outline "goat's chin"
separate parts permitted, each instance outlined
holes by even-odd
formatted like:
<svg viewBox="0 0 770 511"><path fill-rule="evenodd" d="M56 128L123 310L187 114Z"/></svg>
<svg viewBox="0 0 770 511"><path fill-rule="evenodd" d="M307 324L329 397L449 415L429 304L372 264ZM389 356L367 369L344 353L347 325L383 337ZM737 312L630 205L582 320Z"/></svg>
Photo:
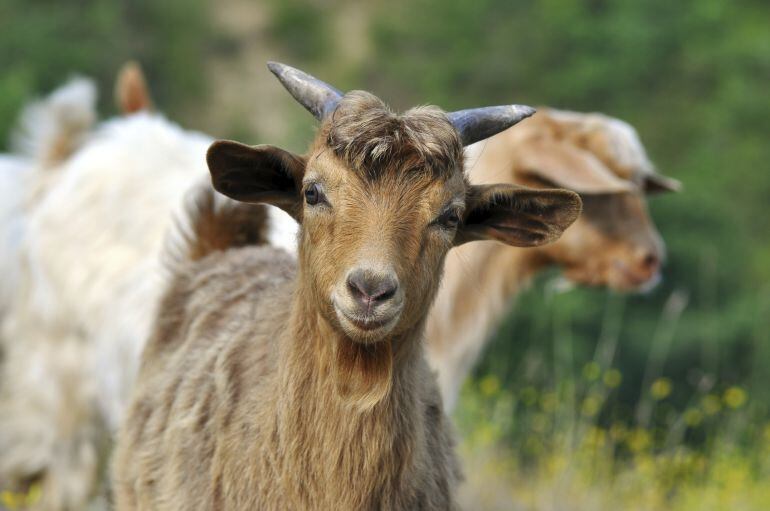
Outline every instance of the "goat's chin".
<svg viewBox="0 0 770 511"><path fill-rule="evenodd" d="M345 333L352 341L364 344L369 344L378 342L384 340L395 328L401 316L400 310L393 314L385 318L375 317L362 317L354 313L348 312L334 301L334 307L337 320L340 326Z"/></svg>

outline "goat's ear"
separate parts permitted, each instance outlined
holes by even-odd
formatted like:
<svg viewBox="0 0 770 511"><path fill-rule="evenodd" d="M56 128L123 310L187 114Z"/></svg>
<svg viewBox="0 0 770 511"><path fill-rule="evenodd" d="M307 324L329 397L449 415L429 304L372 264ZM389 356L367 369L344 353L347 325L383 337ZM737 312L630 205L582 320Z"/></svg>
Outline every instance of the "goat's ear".
<svg viewBox="0 0 770 511"><path fill-rule="evenodd" d="M118 74L115 86L115 100L120 111L125 115L131 114L142 111L148 111L153 109L153 104L144 74L140 65L134 61L128 61L121 68Z"/></svg>
<svg viewBox="0 0 770 511"><path fill-rule="evenodd" d="M526 247L537 246L554 241L560 237L564 230L572 224L581 212L582 204L580 197L574 192L558 189L533 189L512 185L498 184L500 185L475 185L470 188L466 201L466 209L463 221L459 227L455 239L455 245L477 240L496 240L513 246Z"/></svg>
<svg viewBox="0 0 770 511"><path fill-rule="evenodd" d="M644 176L644 190L646 194L651 195L666 192L679 192L682 188L682 183L675 179L655 173L650 173Z"/></svg>
<svg viewBox="0 0 770 511"><path fill-rule="evenodd" d="M301 203L299 190L305 169L305 162L303 158L273 146L263 145L254 147L231 141L216 141L210 147L207 153L207 163L211 174L213 187L219 192L235 200L250 203L264 203L276 206L284 210L297 220L301 220Z"/></svg>
<svg viewBox="0 0 770 511"><path fill-rule="evenodd" d="M537 179L543 180L556 186L561 187L584 194L599 194L629 192L638 189L633 183L617 176L611 171L591 152L574 146L568 142L544 139L532 141L520 149L516 155L516 166Z"/></svg>

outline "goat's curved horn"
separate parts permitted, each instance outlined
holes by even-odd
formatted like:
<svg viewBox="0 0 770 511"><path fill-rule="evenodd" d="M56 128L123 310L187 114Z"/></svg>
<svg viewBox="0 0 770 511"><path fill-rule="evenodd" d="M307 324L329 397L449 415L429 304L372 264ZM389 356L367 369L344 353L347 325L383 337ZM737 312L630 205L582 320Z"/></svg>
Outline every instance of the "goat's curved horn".
<svg viewBox="0 0 770 511"><path fill-rule="evenodd" d="M448 113L447 117L460 134L464 147L492 136L507 129L522 120L534 114L536 110L531 107L523 105L505 105L462 110Z"/></svg>
<svg viewBox="0 0 770 511"><path fill-rule="evenodd" d="M268 62L267 66L294 98L319 120L325 117L332 112L339 102L343 95L339 90L324 82L300 70L287 65L276 62Z"/></svg>

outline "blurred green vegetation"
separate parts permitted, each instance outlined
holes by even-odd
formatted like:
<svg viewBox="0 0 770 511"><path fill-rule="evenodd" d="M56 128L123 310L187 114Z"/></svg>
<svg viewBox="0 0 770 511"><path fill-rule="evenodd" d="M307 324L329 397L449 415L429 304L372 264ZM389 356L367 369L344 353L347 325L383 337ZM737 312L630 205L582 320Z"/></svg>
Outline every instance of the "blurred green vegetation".
<svg viewBox="0 0 770 511"><path fill-rule="evenodd" d="M153 82L153 93L170 114L178 113L203 94L205 86L202 54L212 30L206 0L129 0L113 1L91 0L3 0L0 4L0 149L7 148L8 134L23 104L47 93L75 74L93 77L99 85L102 111L111 111L113 82L118 69L129 59L139 59L149 75L158 80Z"/></svg>
<svg viewBox="0 0 770 511"><path fill-rule="evenodd" d="M622 428L637 440L638 454L625 438L612 443L612 452L643 466L657 452L664 463L687 445L687 463L707 455L716 465L694 472L683 487L690 490L709 481L726 492L740 487L719 478L720 464L733 461L732 445L747 452L770 436L770 264L770 3L758 0L738 2L715 0L592 0L584 2L561 0L394 0L357 4L351 1L268 0L264 38L278 57L306 68L342 88L369 88L398 108L431 102L448 109L513 102L606 113L633 123L661 172L684 181L683 193L651 198L651 212L669 248L664 283L648 296L621 296L599 290L579 289L557 294L549 285L555 274L546 274L521 295L475 373L457 413L462 429L471 440L491 427L493 443L509 447L517 464L532 462L528 446L540 445L545 461L561 448L563 435L572 435L574 448L594 435ZM0 8L0 140L6 141L9 126L23 102L56 86L73 70L94 77L108 93L116 69L129 57L143 61L160 104L173 118L207 97L204 54L221 46L211 0L72 2L5 0ZM740 461L752 467L748 478L767 477L769 467L755 463L759 450ZM546 395L555 408L544 415L528 410ZM367 24L362 31L345 25L344 13L355 7L354 22ZM306 137L309 120L297 116L296 138ZM229 0L223 10L239 5L247 14L249 2Z"/></svg>
<svg viewBox="0 0 770 511"><path fill-rule="evenodd" d="M332 44L332 16L318 16L319 2L272 1L280 15L273 32L295 63L308 66L338 84L373 90L399 109L429 101L451 110L475 105L517 102L583 111L601 111L628 121L635 126L660 171L684 181L683 193L650 198L652 214L669 248L664 283L649 295L620 297L601 290L577 289L563 294L547 292L554 273L544 275L519 298L475 375L496 374L504 387L529 384L548 385L565 372L574 373L593 359L603 336L614 335L618 340L612 363L625 374L618 392L621 408L630 416L643 396L645 372L669 378L674 388L671 400L682 406L706 385L718 392L737 384L750 391L750 405L766 415L770 410L770 177L770 96L767 85L770 81L770 4L759 2L636 0L569 2L562 0L476 0L422 0L373 3L367 31L372 55L343 67L339 61L346 44L362 44L342 37L342 43ZM314 18L314 31L322 56L295 47L297 26L285 27L286 18ZM684 308L673 319L665 304ZM335 2L337 8L346 9L350 2Z"/></svg>
<svg viewBox="0 0 770 511"><path fill-rule="evenodd" d="M546 296L543 280L520 299L476 374L497 374L505 386L533 377L525 366L535 359L543 361L537 379L553 378L554 352L560 343L571 342L571 363L576 369L592 358L610 305L617 302L619 342L614 363L626 374L621 391L625 402L632 404L639 399L643 377L655 335L670 335L658 370L676 383L677 398L684 400L703 378L711 378L718 388L740 383L751 387L752 401L765 409L770 401L770 336L770 175L768 171L770 123L770 33L770 3L758 2L635 0L575 2L555 0L509 2L501 0L424 0L390 3L376 16L372 31L376 56L368 60L362 72L385 98L397 98L399 106L430 101L452 109L513 101L583 111L602 111L634 124L660 171L684 181L684 192L651 199L652 213L669 247L664 283L652 294L621 299L600 291L578 290L562 295ZM665 304L675 291L687 300L686 307L670 333L658 332Z"/></svg>

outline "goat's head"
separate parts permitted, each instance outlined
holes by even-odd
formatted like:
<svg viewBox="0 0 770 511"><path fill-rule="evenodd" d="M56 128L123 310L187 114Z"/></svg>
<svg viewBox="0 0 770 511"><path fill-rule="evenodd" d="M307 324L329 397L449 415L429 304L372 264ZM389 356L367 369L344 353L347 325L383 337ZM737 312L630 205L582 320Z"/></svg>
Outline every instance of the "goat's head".
<svg viewBox="0 0 770 511"><path fill-rule="evenodd" d="M525 143L515 144L513 174L508 177L511 182L537 187L563 187L580 193L584 206L583 214L558 242L542 249L556 264L563 266L566 278L581 284L607 286L619 291L642 290L652 288L660 280L660 268L665 256L665 246L648 214L645 195L678 190L681 184L655 172L634 129L625 122L599 114L583 114L543 109L530 123L528 133L510 133L514 137L524 137Z"/></svg>
<svg viewBox="0 0 770 511"><path fill-rule="evenodd" d="M307 156L298 156L272 146L252 147L228 141L215 142L207 157L215 189L239 201L270 203L284 209L301 223L299 254L303 291L311 293L323 317L357 343L373 343L415 327L423 320L438 286L444 257L451 246L478 239L492 239L519 246L533 246L553 241L580 214L580 198L565 190L535 190L509 185L470 186L463 174L462 146L503 130L533 112L525 107L497 107L446 114L435 107L418 107L400 115L390 111L376 96L358 90L344 95L322 82L290 67L271 63L271 68L295 97L323 123Z"/></svg>

